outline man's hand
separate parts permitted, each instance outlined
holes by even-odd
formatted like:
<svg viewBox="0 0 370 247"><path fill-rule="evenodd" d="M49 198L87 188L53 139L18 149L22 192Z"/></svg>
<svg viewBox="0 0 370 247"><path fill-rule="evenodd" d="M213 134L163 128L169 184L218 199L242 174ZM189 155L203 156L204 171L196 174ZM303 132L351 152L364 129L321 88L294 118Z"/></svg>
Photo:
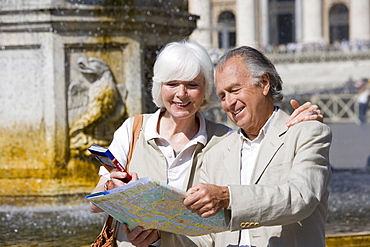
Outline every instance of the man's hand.
<svg viewBox="0 0 370 247"><path fill-rule="evenodd" d="M322 122L323 122L323 115L322 115L320 110L317 105L313 105L311 102L307 102L300 106L298 102L296 100L292 99L290 102L291 106L295 109L293 113L291 115L286 122L287 126L290 127L300 122L310 120L316 120Z"/></svg>
<svg viewBox="0 0 370 247"><path fill-rule="evenodd" d="M188 196L184 199L184 204L187 208L193 212L198 214L200 216L205 218L210 217L216 214L223 209L228 207L230 202L229 195L229 190L227 186L218 186L211 184L205 184L201 183L191 188L187 192Z"/></svg>
<svg viewBox="0 0 370 247"><path fill-rule="evenodd" d="M145 230L140 226L137 227L132 230L129 229L126 224L122 224L122 231L127 234L127 238L134 246L141 247L146 247L157 241L159 239L159 235L158 230L155 229Z"/></svg>

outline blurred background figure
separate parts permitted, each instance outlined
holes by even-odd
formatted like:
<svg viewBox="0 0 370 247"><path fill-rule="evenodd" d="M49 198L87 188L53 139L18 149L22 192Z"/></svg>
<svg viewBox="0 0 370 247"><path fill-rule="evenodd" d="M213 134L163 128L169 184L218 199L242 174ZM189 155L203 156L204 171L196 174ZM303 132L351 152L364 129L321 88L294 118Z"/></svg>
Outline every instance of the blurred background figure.
<svg viewBox="0 0 370 247"><path fill-rule="evenodd" d="M358 125L366 123L367 116L366 116L368 105L370 93L369 86L369 80L368 78L364 78L357 82L358 89L359 87L357 98L358 110L359 115L357 121L356 119L356 124L358 124Z"/></svg>

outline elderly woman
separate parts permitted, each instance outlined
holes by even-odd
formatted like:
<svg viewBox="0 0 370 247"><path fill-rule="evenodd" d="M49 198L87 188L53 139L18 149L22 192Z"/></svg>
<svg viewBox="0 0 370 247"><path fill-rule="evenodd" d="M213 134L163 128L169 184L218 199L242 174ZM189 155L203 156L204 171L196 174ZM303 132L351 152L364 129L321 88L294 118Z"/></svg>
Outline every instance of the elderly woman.
<svg viewBox="0 0 370 247"><path fill-rule="evenodd" d="M229 127L206 120L200 111L205 111L218 102L218 98L215 93L213 79L214 69L210 57L204 48L194 42L184 41L169 43L158 56L154 66L153 86L152 91L153 101L160 108L154 114L144 114L143 125L133 153L130 168L133 179L137 179L137 175L141 177L150 177L186 191L191 186L198 183L198 169L204 153L232 131ZM184 236L178 236L165 232L160 232L154 229L144 230L140 227L129 229L123 224L123 230L118 233L117 238L120 246L147 246L151 245L158 246L197 246L191 240ZM133 118L128 118L115 133L109 149L121 164L125 164L132 135ZM316 119L323 121L317 106L307 103L299 107L296 101L292 106L296 109L288 125L307 120ZM99 173L101 178L93 192L103 191L105 183L109 180L109 189L123 185L122 179L126 177L127 173L117 172L109 172L102 167ZM102 212L99 208L91 205L92 212ZM129 240L131 244L127 242L120 242L125 239ZM312 110L318 114L312 115Z"/></svg>

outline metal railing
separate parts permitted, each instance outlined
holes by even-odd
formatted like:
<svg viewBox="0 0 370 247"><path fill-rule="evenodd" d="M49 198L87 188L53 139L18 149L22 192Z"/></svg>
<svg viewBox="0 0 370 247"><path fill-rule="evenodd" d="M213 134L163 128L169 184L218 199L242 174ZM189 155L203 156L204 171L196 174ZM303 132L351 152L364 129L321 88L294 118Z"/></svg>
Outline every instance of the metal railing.
<svg viewBox="0 0 370 247"><path fill-rule="evenodd" d="M358 115L358 108L356 102L356 95L350 94L325 94L321 95L311 95L311 102L318 105L324 114L325 122L354 122Z"/></svg>
<svg viewBox="0 0 370 247"><path fill-rule="evenodd" d="M289 97L287 97L282 106L283 109L287 111L292 112L292 108L288 103L290 98L293 98L297 100L301 103L308 101L312 102L314 104L318 105L323 113L324 117L324 121L327 123L346 123L355 122L358 117L358 106L356 102L357 94L317 94L315 95L306 95L302 96L292 95ZM370 120L370 116L368 113L367 119Z"/></svg>
<svg viewBox="0 0 370 247"><path fill-rule="evenodd" d="M293 113L293 109L289 103L290 99L295 99L301 104L302 104L308 101L312 102L314 104L318 105L324 116L324 123L355 123L358 117L358 106L356 102L357 95L352 93L353 94L320 94L312 95L314 94L296 95L288 95L284 97L284 100L280 106L283 110L289 114ZM237 128L237 126L233 124L224 112L220 106L218 106L211 109L204 113L207 119L217 122L222 123L234 128ZM367 122L370 122L370 112L367 115Z"/></svg>

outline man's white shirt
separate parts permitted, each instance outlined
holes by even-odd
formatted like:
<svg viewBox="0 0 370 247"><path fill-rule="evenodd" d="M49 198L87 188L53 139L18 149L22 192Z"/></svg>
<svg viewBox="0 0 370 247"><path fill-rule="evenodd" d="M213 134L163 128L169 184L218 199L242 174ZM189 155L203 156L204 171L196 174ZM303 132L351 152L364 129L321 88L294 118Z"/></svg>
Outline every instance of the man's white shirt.
<svg viewBox="0 0 370 247"><path fill-rule="evenodd" d="M252 175L255 168L257 156L262 142L275 115L277 108L275 108L274 112L268 120L260 131L258 136L253 140L248 139L243 133L243 132L240 128L239 133L243 141L241 153L240 175L240 179L241 185L250 185L252 181L251 180ZM241 234L239 244L240 247L250 247L249 229L241 230ZM231 201L229 205L232 205Z"/></svg>

